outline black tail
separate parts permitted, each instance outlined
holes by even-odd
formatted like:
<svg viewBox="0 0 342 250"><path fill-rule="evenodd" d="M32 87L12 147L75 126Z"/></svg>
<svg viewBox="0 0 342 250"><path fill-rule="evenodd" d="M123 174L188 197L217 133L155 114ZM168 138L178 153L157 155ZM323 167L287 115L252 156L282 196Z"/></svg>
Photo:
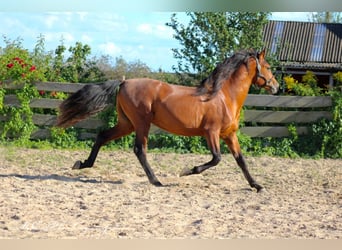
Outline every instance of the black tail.
<svg viewBox="0 0 342 250"><path fill-rule="evenodd" d="M60 113L57 120L57 126L65 128L70 126L88 117L101 111L111 102L113 97L116 93L116 89L119 87L122 82L120 81L108 81L102 84L93 84L85 85L84 87L73 94L64 101L63 101L59 107Z"/></svg>

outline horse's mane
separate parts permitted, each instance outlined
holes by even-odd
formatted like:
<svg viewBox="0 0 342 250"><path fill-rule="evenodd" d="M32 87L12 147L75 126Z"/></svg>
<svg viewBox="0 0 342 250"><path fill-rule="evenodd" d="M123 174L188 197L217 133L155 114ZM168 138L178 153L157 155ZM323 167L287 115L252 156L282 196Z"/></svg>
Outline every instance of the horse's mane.
<svg viewBox="0 0 342 250"><path fill-rule="evenodd" d="M221 88L224 81L234 73L242 64L247 62L248 58L252 56L257 56L257 52L253 49L247 50L242 50L235 53L230 57L226 59L221 63L219 63L209 76L203 80L197 88L197 95L207 95L207 100L209 100L216 95Z"/></svg>

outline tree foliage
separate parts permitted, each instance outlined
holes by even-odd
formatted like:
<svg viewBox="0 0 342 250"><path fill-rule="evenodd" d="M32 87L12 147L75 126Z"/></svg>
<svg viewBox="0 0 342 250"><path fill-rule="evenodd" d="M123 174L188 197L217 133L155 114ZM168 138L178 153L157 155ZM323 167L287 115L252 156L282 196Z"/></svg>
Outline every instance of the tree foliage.
<svg viewBox="0 0 342 250"><path fill-rule="evenodd" d="M65 82L63 81L88 83L91 82L97 82L105 80L105 76L97 66L96 61L88 58L91 53L91 49L89 45L85 44L84 46L81 42L76 42L74 46L70 46L68 50L69 54L68 58L65 59L65 54L67 49L63 43L57 46L52 61L51 60L52 68L49 75L50 80Z"/></svg>
<svg viewBox="0 0 342 250"><path fill-rule="evenodd" d="M257 12L253 13L247 12L189 12L185 14L190 18L189 24L185 25L178 20L176 13L172 14L170 22L165 24L172 28L175 32L174 38L179 41L181 48L177 49L172 49L175 57L178 61L178 65L173 68L177 73L195 73L197 78L201 79L212 71L216 65L237 50L244 48L252 48L259 49L263 46L262 39L262 33L263 25L267 22L268 13Z"/></svg>
<svg viewBox="0 0 342 250"><path fill-rule="evenodd" d="M124 78L126 79L133 78L148 77L152 74L152 70L144 63L142 61L138 60L131 62L126 61L122 56L118 57L114 59L114 62L112 62L112 58L108 56L101 56L97 61L97 65L99 68L105 75L107 79L118 79L120 80Z"/></svg>

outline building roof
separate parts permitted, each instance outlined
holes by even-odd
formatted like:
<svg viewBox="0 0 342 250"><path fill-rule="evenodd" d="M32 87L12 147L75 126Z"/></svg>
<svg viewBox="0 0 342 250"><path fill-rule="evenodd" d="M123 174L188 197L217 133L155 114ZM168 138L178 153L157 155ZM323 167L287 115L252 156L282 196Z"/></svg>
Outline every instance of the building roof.
<svg viewBox="0 0 342 250"><path fill-rule="evenodd" d="M285 21L270 21L264 26L263 39L266 47L270 53L277 55L277 58L284 66L293 68L342 70L342 24L338 23L317 23L307 22Z"/></svg>

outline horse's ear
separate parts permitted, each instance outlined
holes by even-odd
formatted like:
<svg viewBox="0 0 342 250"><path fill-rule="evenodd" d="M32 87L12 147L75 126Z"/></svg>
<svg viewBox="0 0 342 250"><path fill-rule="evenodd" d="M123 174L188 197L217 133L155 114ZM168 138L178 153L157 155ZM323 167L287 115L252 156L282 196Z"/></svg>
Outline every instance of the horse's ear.
<svg viewBox="0 0 342 250"><path fill-rule="evenodd" d="M260 59L265 57L266 52L266 48L264 47L261 52L258 53L258 58Z"/></svg>

